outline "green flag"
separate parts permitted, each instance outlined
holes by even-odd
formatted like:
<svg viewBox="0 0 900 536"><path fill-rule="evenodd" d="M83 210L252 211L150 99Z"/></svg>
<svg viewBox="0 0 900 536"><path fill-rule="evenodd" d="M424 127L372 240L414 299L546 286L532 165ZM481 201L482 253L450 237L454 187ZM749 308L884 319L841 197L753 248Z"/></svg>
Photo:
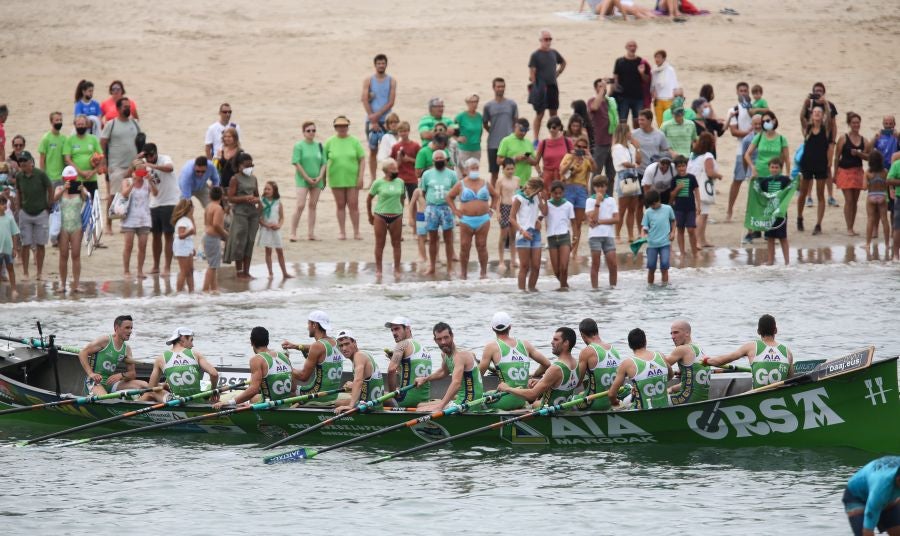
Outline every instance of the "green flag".
<svg viewBox="0 0 900 536"><path fill-rule="evenodd" d="M757 231L767 231L777 226L776 219L785 218L790 203L798 186L798 180L794 180L787 188L773 193L762 191L760 187L760 177L751 181L748 197L744 227L750 230Z"/></svg>

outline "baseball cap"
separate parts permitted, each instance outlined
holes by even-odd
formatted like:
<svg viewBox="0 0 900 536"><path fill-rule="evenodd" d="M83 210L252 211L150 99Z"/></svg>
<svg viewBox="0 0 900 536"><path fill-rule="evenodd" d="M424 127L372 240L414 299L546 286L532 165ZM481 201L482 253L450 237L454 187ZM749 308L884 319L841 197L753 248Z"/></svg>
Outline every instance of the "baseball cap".
<svg viewBox="0 0 900 536"><path fill-rule="evenodd" d="M29 162L29 161L33 162L33 157L30 152L26 151L22 151L17 157L16 160L18 163Z"/></svg>
<svg viewBox="0 0 900 536"><path fill-rule="evenodd" d="M336 117L333 122L333 126L349 126L350 122L348 118L342 115L337 117Z"/></svg>
<svg viewBox="0 0 900 536"><path fill-rule="evenodd" d="M172 345L179 340L183 336L189 336L194 337L194 332L190 328L184 327L179 327L174 331L170 337L166 340L166 344Z"/></svg>
<svg viewBox="0 0 900 536"><path fill-rule="evenodd" d="M398 316L389 321L384 324L385 328L389 328L394 325L400 325L408 327L411 326L411 321L407 318L402 316Z"/></svg>
<svg viewBox="0 0 900 536"><path fill-rule="evenodd" d="M328 331L331 327L329 316L323 311L319 310L314 310L308 315L308 320L319 324L323 330Z"/></svg>
<svg viewBox="0 0 900 536"><path fill-rule="evenodd" d="M78 173L74 166L67 166L63 169L61 177L65 180L74 180L78 178Z"/></svg>
<svg viewBox="0 0 900 536"><path fill-rule="evenodd" d="M674 106L673 105L672 110L673 115L683 115L685 111L683 106Z"/></svg>
<svg viewBox="0 0 900 536"><path fill-rule="evenodd" d="M344 329L339 331L335 339L338 340L348 338L355 341L355 337L350 329Z"/></svg>
<svg viewBox="0 0 900 536"><path fill-rule="evenodd" d="M511 326L512 320L510 316L505 312L500 311L494 314L491 320L491 328L495 331L503 331L507 329Z"/></svg>

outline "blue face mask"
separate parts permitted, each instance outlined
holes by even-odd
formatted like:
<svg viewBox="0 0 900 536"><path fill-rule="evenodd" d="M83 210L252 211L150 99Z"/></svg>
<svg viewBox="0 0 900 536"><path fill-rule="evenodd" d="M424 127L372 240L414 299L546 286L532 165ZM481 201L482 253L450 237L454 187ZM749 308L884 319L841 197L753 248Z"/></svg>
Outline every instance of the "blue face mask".
<svg viewBox="0 0 900 536"><path fill-rule="evenodd" d="M470 179L476 179L480 178L480 174L479 171L470 171L468 175Z"/></svg>

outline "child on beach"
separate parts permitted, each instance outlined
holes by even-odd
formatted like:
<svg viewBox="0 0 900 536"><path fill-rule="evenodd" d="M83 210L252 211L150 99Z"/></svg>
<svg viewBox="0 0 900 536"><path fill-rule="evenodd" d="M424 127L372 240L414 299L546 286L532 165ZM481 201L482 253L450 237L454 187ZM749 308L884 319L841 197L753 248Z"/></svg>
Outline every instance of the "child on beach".
<svg viewBox="0 0 900 536"><path fill-rule="evenodd" d="M541 222L547 215L547 204L544 197L544 186L541 178L532 178L527 181L522 189L518 191L514 197L510 217L511 226L516 232L516 246L519 257L518 286L520 290L525 291L527 286L528 291L535 291L541 263Z"/></svg>
<svg viewBox="0 0 900 536"><path fill-rule="evenodd" d="M519 179L514 174L516 166L515 161L509 157L503 160L502 172L498 178L496 185L496 189L500 198L498 221L500 226L499 241L499 269L504 271L504 254L507 243L509 244L511 262L510 268L518 268L517 254L514 236L511 232L510 217L512 207L513 197L519 187Z"/></svg>
<svg viewBox="0 0 900 536"><path fill-rule="evenodd" d="M591 255L591 270L590 274L592 288L597 289L599 285L599 271L601 263L601 256L605 256L609 277L610 287L614 288L617 283L617 263L614 228L615 224L619 222L618 202L613 198L605 196L608 190L608 181L606 177L598 175L594 177L591 183L594 194L586 200L585 211L589 226L588 238Z"/></svg>
<svg viewBox="0 0 900 536"><path fill-rule="evenodd" d="M890 251L890 231L887 206L888 202L888 196L887 173L884 167L884 156L879 150L873 149L869 156L869 169L864 178L863 188L868 191L866 200L867 218L866 249L868 254L874 254L877 250L877 243L873 251L871 243L880 222L884 233L885 255L888 256Z"/></svg>
<svg viewBox="0 0 900 536"><path fill-rule="evenodd" d="M694 175L687 172L688 161L686 157L679 155L674 160L676 175L673 182L674 186L671 196L678 234L678 244L681 257L685 256L684 234L686 228L688 235L692 254L696 254L700 249L697 244L696 229L696 219L701 207L698 181Z"/></svg>
<svg viewBox="0 0 900 536"><path fill-rule="evenodd" d="M663 205L660 200L659 192L651 190L645 195L647 207L642 220L642 236L647 237L647 255L648 283L653 285L658 261L661 272L663 285L669 282L669 275L671 242L674 238L675 213L670 205Z"/></svg>
<svg viewBox="0 0 900 536"><path fill-rule="evenodd" d="M203 242L204 255L209 265L204 277L203 291L218 294L217 270L221 266L222 254L222 242L227 240L228 234L224 227L225 213L221 203L224 192L220 186L210 188L210 202L205 211L204 217L205 231Z"/></svg>
<svg viewBox="0 0 900 536"><path fill-rule="evenodd" d="M5 265L11 290L10 296L12 300L18 299L18 293L16 287L14 264L17 254L20 248L19 241L20 231L9 209L9 202L8 198L4 196L0 196L0 271Z"/></svg>
<svg viewBox="0 0 900 536"><path fill-rule="evenodd" d="M775 243L777 238L780 242L785 264L789 265L789 246L787 236L787 231L786 218L782 217L775 220L771 229L765 231L764 236L767 240L768 256L768 265L774 265ZM760 187L763 192L776 193L789 187L791 183L791 179L781 173L783 163L780 158L776 157L769 160L769 169L770 177L758 178Z"/></svg>
<svg viewBox="0 0 900 536"><path fill-rule="evenodd" d="M293 277L287 273L280 231L284 221L284 216L277 184L273 181L268 181L265 185L261 199L262 209L259 220L260 224L258 244L265 248L265 258L270 280L273 276L272 261L272 249L276 252L280 268L284 279Z"/></svg>
<svg viewBox="0 0 900 536"><path fill-rule="evenodd" d="M554 273L560 284L559 290L568 290L568 269L572 240L571 236L572 224L575 218L574 205L564 198L565 184L560 181L554 181L550 187L550 199L547 206L547 225L548 247L551 263Z"/></svg>
<svg viewBox="0 0 900 536"><path fill-rule="evenodd" d="M187 282L188 293L192 293L194 289L193 272L193 262L195 250L193 237L196 233L193 221L193 214L194 208L191 200L180 199L174 210L171 221L175 227L175 237L173 241L173 255L177 260L179 267L176 285L176 292L180 292Z"/></svg>
<svg viewBox="0 0 900 536"><path fill-rule="evenodd" d="M418 246L418 264L423 267L427 261L425 248L426 244L427 230L425 220L425 199L420 189L416 187L409 201L409 226L416 234Z"/></svg>
<svg viewBox="0 0 900 536"><path fill-rule="evenodd" d="M763 90L762 85L756 84L751 87L751 93L752 99L750 111L750 116L759 114L763 114L769 111L769 106L767 102L763 97Z"/></svg>

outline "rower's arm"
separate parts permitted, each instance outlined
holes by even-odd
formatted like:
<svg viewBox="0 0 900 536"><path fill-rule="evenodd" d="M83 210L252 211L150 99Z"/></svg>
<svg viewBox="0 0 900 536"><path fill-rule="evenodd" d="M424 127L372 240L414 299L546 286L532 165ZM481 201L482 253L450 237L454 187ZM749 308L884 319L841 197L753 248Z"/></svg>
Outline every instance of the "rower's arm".
<svg viewBox="0 0 900 536"><path fill-rule="evenodd" d="M393 391L397 389L399 383L397 377L400 370L400 364L406 353L408 344L408 340L404 340L397 343L391 354L390 361L388 365L387 386L389 391Z"/></svg>
<svg viewBox="0 0 900 536"><path fill-rule="evenodd" d="M79 361L87 376L99 382L102 377L91 370L89 362L89 356L98 352L104 348L108 342L107 337L101 337L85 346L79 353Z"/></svg>
<svg viewBox="0 0 900 536"><path fill-rule="evenodd" d="M619 405L618 392L625 382L626 375L633 377L635 373L634 368L634 363L629 359L619 364L617 368L616 375L609 389L607 396L612 407L616 407Z"/></svg>
<svg viewBox="0 0 900 536"><path fill-rule="evenodd" d="M303 365L301 369L299 370L292 371L292 378L301 383L306 383L313 377L315 370L320 358L324 355L325 349L324 345L317 341L310 346ZM299 349L299 345L294 345L297 349Z"/></svg>
<svg viewBox="0 0 900 536"><path fill-rule="evenodd" d="M668 356L664 356L664 359L671 370L672 365L681 362L685 355L685 346L677 346Z"/></svg>
<svg viewBox="0 0 900 536"><path fill-rule="evenodd" d="M134 360L132 350L130 346L126 346L126 356L123 361L126 367L126 372L121 374L121 381L131 381L137 379L136 366L136 361Z"/></svg>
<svg viewBox="0 0 900 536"><path fill-rule="evenodd" d="M496 342L493 341L486 344L483 350L482 357L479 363L479 370L483 376L486 374L490 368L499 349L498 348Z"/></svg>
<svg viewBox="0 0 900 536"><path fill-rule="evenodd" d="M501 382L496 389L501 392L507 392L525 399L530 403L541 397L544 393L560 383L562 371L559 367L551 367L533 387L529 388L517 388L511 387Z"/></svg>
<svg viewBox="0 0 900 536"><path fill-rule="evenodd" d="M579 354L578 360L577 373L579 379L579 383L583 383L588 366L588 362L593 351L590 347L584 347Z"/></svg>
<svg viewBox="0 0 900 536"><path fill-rule="evenodd" d="M163 358L158 356L154 362L154 366L148 383L150 387L155 387L159 385L159 381L162 374L163 364L162 362Z"/></svg>
<svg viewBox="0 0 900 536"><path fill-rule="evenodd" d="M531 342L527 341L525 343L526 349L530 358L539 364L539 366L532 376L535 378L541 377L548 370L551 365L551 363L541 352L537 350Z"/></svg>
<svg viewBox="0 0 900 536"><path fill-rule="evenodd" d="M195 350L193 353L201 369L209 375L211 383L211 389L217 389L219 382L219 374L217 369L199 352Z"/></svg>
<svg viewBox="0 0 900 536"><path fill-rule="evenodd" d="M454 371L451 377L451 380L440 403L440 408L446 407L450 402L454 400L462 383L466 365L465 353L458 350L454 356ZM481 373L477 371L473 371L473 373Z"/></svg>
<svg viewBox="0 0 900 536"><path fill-rule="evenodd" d="M789 377L793 375L794 371L794 357L791 351L789 350L788 349L788 354L787 356L789 364L789 368L788 375Z"/></svg>
<svg viewBox="0 0 900 536"><path fill-rule="evenodd" d="M361 352L357 352L354 356L353 360L354 368L354 378L352 383L352 387L350 395L350 402L349 407L356 407L360 402L360 397L365 377L366 367L368 360L367 356Z"/></svg>
<svg viewBox="0 0 900 536"><path fill-rule="evenodd" d="M449 373L449 370L446 364L442 361L441 368L433 372L427 376L423 378L417 378L415 382L416 386L420 386L426 383L439 379L446 377Z"/></svg>
<svg viewBox="0 0 900 536"><path fill-rule="evenodd" d="M264 359L255 354L250 360L250 382L246 389L232 399L236 405L249 401L261 391L261 384L266 372L263 368Z"/></svg>
<svg viewBox="0 0 900 536"><path fill-rule="evenodd" d="M756 343L753 341L746 343L733 352L713 357L707 357L702 360L703 364L709 366L720 366L744 357L751 358L755 353L755 349Z"/></svg>

